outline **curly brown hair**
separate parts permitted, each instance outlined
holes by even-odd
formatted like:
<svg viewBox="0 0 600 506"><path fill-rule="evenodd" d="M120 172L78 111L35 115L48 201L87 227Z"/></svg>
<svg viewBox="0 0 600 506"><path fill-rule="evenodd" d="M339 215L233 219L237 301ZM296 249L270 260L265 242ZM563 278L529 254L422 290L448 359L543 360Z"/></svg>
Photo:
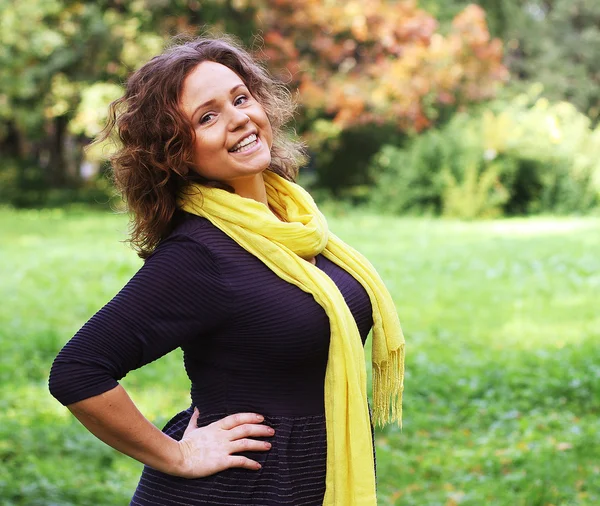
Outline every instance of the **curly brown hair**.
<svg viewBox="0 0 600 506"><path fill-rule="evenodd" d="M108 122L97 142L116 137L119 148L110 159L115 184L127 204L131 219L130 243L140 257L147 258L161 241L173 230L178 214L177 199L182 188L191 182L231 189L218 182L205 179L194 170L193 151L195 136L193 125L180 108L180 97L185 79L196 66L205 61L212 61L226 66L236 73L263 107L273 129L270 170L293 182L304 157L303 145L286 134L283 128L293 115L296 106L287 88L275 79L232 37L223 35L216 37L203 37L177 44L152 59L131 75L127 82L125 94L110 105Z"/></svg>

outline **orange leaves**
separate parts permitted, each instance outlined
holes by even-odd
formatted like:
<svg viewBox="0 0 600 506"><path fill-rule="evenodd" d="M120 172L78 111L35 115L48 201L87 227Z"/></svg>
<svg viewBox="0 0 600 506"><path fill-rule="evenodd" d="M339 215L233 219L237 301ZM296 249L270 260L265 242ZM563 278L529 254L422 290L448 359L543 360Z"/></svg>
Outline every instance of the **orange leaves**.
<svg viewBox="0 0 600 506"><path fill-rule="evenodd" d="M478 6L470 5L454 19L451 32L446 37L438 33L438 23L431 15L417 7L416 1L390 2L383 0L278 0L267 3L256 3L256 20L264 35L265 53L273 70L285 66L300 89L300 100L305 107L321 111L343 126L370 121L394 121L402 128L422 130L435 120L436 108L484 99L493 96L497 84L508 76L502 61L502 43L498 40L491 40L485 19L485 12Z"/></svg>
<svg viewBox="0 0 600 506"><path fill-rule="evenodd" d="M491 41L485 22L484 11L479 7L470 5L454 19L452 32L445 37L437 33L432 34L426 44L415 44L406 48L401 57L391 60L386 67L382 67L378 81L379 95L388 98L384 101L392 105L392 111L410 124L417 131L428 125L435 117L435 111L427 111L427 105L435 106L455 104L459 105L492 97L495 91L495 85L507 76L505 68L502 64L502 46L498 40Z"/></svg>

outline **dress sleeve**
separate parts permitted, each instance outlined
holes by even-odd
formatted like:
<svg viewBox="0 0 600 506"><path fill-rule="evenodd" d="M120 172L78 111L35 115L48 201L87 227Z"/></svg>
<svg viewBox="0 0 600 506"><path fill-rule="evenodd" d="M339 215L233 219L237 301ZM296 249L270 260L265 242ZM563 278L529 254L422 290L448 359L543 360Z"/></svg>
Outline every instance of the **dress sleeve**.
<svg viewBox="0 0 600 506"><path fill-rule="evenodd" d="M160 246L118 294L92 317L62 349L53 363L49 380L50 391L62 404L67 405L105 392L118 385L118 381L129 372L153 361L194 339L201 339L226 321L232 302L213 255L206 247L185 237L169 240Z"/></svg>

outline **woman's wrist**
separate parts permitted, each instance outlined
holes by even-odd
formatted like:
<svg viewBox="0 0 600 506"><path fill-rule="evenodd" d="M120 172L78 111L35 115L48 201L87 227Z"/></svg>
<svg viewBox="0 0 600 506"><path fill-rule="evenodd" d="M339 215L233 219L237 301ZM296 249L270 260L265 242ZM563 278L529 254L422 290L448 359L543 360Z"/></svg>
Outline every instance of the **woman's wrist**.
<svg viewBox="0 0 600 506"><path fill-rule="evenodd" d="M189 464L192 456L193 450L188 440L182 440L174 442L177 444L172 453L171 467L172 473L168 473L181 477L190 477L191 470Z"/></svg>

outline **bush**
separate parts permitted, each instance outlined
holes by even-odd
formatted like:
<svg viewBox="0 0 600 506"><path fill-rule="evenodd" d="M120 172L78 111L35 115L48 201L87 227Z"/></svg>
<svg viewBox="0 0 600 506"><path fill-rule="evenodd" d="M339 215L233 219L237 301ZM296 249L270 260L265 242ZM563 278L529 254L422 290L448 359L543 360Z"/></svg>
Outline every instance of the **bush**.
<svg viewBox="0 0 600 506"><path fill-rule="evenodd" d="M357 125L351 128L344 129L332 121L321 119L314 122L310 132L306 132L304 137L310 148L310 164L302 171L312 173L313 177L310 186L310 191L326 192L338 199L346 199L359 203L365 200L374 182L374 175L369 172L369 161L378 152L382 145L389 143L399 144L403 138L402 134L398 132L395 126L387 124L377 125Z"/></svg>
<svg viewBox="0 0 600 506"><path fill-rule="evenodd" d="M484 110L471 115L464 113L457 114L444 128L431 130L415 138L404 148L386 145L373 158L369 169L377 181L370 202L381 210L398 213L409 212L445 214L463 218L472 218L503 214L511 215L546 212L563 213L584 213L600 205L600 126L592 131L589 119L570 104L563 102L552 104L539 95L541 90L534 86L529 94L517 96L508 102L497 101Z"/></svg>
<svg viewBox="0 0 600 506"><path fill-rule="evenodd" d="M444 214L449 216L470 219L480 217L496 217L502 214L502 206L509 198L508 191L499 183L499 164L490 164L481 171L475 162L466 166L463 181L458 181L448 169L443 171L446 182L446 187L443 193Z"/></svg>
<svg viewBox="0 0 600 506"><path fill-rule="evenodd" d="M103 207L115 204L115 190L106 174L100 173L80 183L80 185L61 188L50 188L45 183L44 172L41 167L23 160L5 159L0 165L0 204L5 204L17 208L60 207L71 204L82 204Z"/></svg>
<svg viewBox="0 0 600 506"><path fill-rule="evenodd" d="M370 168L370 172L378 183L371 195L370 201L379 209L398 214L407 213L426 214L438 214L441 210L441 195L444 187L440 162L446 155L444 147L441 142L441 137L437 131L431 131L416 139L410 150L402 150L390 145L384 146L374 158Z"/></svg>

